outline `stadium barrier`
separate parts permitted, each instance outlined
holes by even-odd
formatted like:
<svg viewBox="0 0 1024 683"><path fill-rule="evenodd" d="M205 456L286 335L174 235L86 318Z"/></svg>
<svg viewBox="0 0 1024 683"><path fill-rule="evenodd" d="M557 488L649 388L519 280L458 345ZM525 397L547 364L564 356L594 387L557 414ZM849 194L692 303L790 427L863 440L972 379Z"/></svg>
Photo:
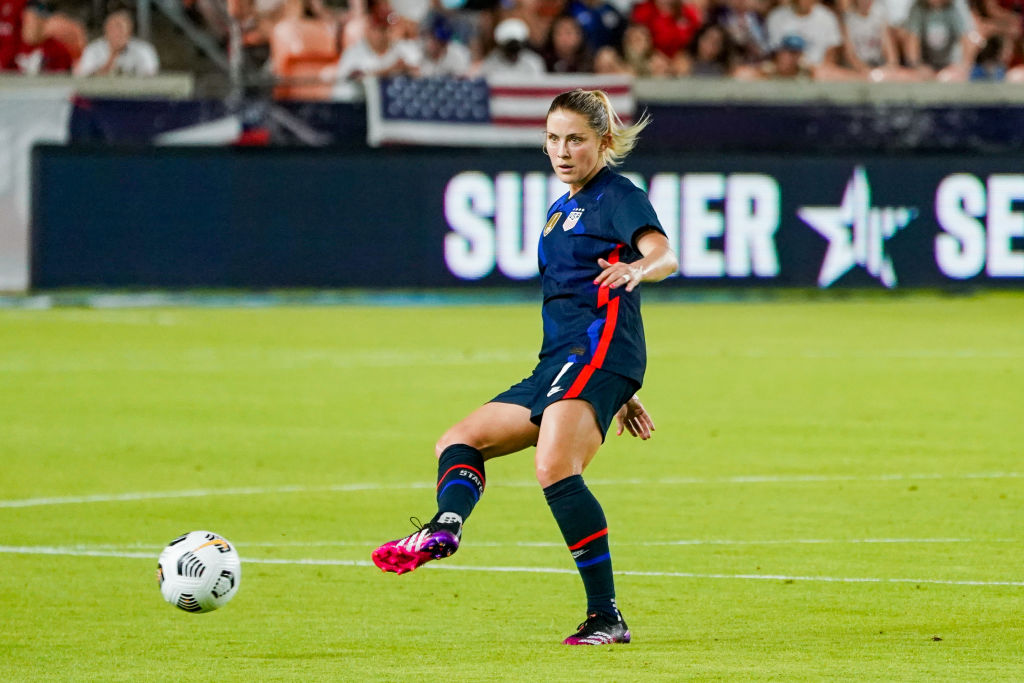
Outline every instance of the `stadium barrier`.
<svg viewBox="0 0 1024 683"><path fill-rule="evenodd" d="M549 203L566 189L552 177L542 151L506 151L406 149L341 152L337 150L204 148L131 149L40 146L33 156L32 288L39 289L78 287L398 288L526 285L537 277L536 244ZM681 257L680 275L668 281L674 286L916 287L983 286L1020 287L1024 282L1024 159L1020 155L895 157L883 155L690 155L644 153L632 156L623 170L647 191Z"/></svg>
<svg viewBox="0 0 1024 683"><path fill-rule="evenodd" d="M67 135L67 121L71 107L69 89L60 87L7 90L0 86L0 292L25 290L29 283L29 228L30 178L29 169L32 146L40 141L63 142Z"/></svg>
<svg viewBox="0 0 1024 683"><path fill-rule="evenodd" d="M160 106L166 109L174 106L172 101L165 98L191 97L193 89L193 76L185 74L167 74L150 78L100 77L85 79L64 75L27 76L13 73L0 73L0 292L25 290L28 285L28 235L29 173L30 149L38 142L63 142L72 136L72 110L89 106L84 97L95 94L136 98L161 98ZM126 109L134 108L134 100L130 100Z"/></svg>

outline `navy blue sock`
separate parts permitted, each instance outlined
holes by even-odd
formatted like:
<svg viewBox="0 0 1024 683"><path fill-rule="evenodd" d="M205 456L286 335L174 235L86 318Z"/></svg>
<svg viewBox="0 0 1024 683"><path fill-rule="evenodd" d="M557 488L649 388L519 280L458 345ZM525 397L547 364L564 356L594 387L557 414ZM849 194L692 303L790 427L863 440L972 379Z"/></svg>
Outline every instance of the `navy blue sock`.
<svg viewBox="0 0 1024 683"><path fill-rule="evenodd" d="M617 613L614 585L606 519L599 503L587 487L580 475L573 475L543 489L545 497L572 555L584 584L588 603L587 614L598 612L613 616Z"/></svg>
<svg viewBox="0 0 1024 683"><path fill-rule="evenodd" d="M465 520L474 508L485 488L484 461L481 451L464 444L455 444L448 447L441 453L438 464L438 477L437 492L438 514L435 519L447 512L454 513Z"/></svg>

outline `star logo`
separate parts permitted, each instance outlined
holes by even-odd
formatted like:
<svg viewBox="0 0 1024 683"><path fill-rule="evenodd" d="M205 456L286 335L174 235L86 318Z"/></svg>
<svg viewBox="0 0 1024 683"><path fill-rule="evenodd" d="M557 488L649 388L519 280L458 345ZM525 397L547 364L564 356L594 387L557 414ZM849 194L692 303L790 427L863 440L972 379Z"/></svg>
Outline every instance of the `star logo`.
<svg viewBox="0 0 1024 683"><path fill-rule="evenodd" d="M828 240L829 244L819 275L818 284L827 288L855 266L861 266L888 288L895 287L897 283L893 264L885 248L887 241L917 217L918 209L905 207L872 207L871 202L871 190L866 170L861 166L856 166L846 186L840 206L804 206L797 210L798 217Z"/></svg>

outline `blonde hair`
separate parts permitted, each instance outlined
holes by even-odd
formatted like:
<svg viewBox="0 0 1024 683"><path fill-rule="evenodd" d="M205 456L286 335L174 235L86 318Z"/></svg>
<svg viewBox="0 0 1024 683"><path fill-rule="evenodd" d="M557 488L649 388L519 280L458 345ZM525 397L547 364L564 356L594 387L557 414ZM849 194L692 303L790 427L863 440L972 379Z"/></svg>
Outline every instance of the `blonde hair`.
<svg viewBox="0 0 1024 683"><path fill-rule="evenodd" d="M640 132L644 130L651 120L650 116L645 113L637 122L627 126L616 113L608 96L604 91L576 89L556 96L549 107L548 115L557 110L571 111L584 117L589 127L602 138L610 135L610 142L602 153L604 162L610 166L617 166L635 147Z"/></svg>

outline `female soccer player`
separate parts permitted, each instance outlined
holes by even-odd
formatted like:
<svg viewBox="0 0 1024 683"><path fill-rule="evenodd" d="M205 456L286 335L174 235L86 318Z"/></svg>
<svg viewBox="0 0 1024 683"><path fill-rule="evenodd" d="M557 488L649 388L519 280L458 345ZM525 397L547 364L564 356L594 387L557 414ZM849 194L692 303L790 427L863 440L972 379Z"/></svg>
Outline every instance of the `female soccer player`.
<svg viewBox="0 0 1024 683"><path fill-rule="evenodd" d="M492 399L449 429L438 442L437 515L417 532L378 547L371 556L381 570L404 574L431 560L447 557L459 548L463 524L485 489L484 461L535 446L535 474L582 578L587 598L587 617L565 644L629 643L631 634L616 605L606 520L601 507L581 475L598 450L613 418L617 419L619 436L626 430L646 441L655 427L636 394L642 383L647 359L637 285L662 280L677 270L677 261L646 194L611 169L631 151L648 117L629 127L620 122L605 92L576 90L556 96L547 113L545 149L557 177L569 186L569 191L551 206L538 248L543 294L543 345L533 374Z"/></svg>

